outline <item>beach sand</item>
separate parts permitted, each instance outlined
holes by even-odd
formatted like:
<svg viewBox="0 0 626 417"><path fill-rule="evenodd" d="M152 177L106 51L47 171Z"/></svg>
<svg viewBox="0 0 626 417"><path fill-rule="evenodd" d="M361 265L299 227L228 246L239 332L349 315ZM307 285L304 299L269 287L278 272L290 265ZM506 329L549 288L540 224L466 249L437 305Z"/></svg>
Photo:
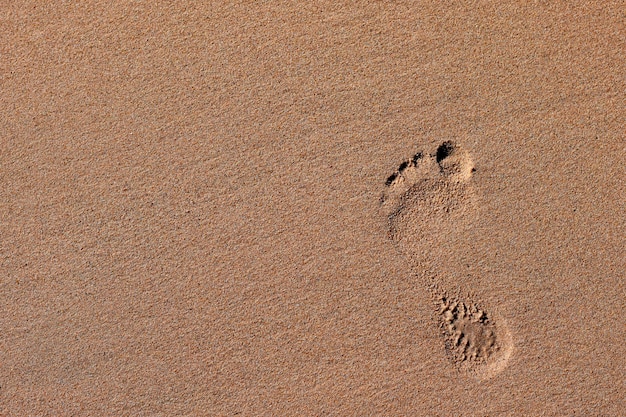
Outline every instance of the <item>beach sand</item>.
<svg viewBox="0 0 626 417"><path fill-rule="evenodd" d="M128 1L41 2L9 0L0 7L0 416L617 416L626 414L626 259L625 14L621 2L563 4L482 2L218 2L208 3Z"/></svg>

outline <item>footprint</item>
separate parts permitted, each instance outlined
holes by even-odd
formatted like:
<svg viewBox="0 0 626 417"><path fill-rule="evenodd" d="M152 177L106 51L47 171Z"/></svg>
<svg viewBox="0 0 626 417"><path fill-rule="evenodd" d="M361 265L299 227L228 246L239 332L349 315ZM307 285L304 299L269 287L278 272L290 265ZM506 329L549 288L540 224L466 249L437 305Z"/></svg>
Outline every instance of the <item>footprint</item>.
<svg viewBox="0 0 626 417"><path fill-rule="evenodd" d="M455 142L445 141L431 155L420 152L400 164L399 168L385 181L385 189L380 201L382 213L388 220L388 235L400 252L408 258L416 273L422 276L428 275L423 271L441 270L431 261L451 259L454 255L449 248L463 228L471 225L476 201L471 179L475 170L473 162L468 152ZM473 300L469 296L449 295L447 291L441 290L443 280L430 273L429 289L438 305L437 315L447 356L455 367L480 379L488 379L504 369L512 351L511 336L505 321L494 312L483 309L481 303Z"/></svg>

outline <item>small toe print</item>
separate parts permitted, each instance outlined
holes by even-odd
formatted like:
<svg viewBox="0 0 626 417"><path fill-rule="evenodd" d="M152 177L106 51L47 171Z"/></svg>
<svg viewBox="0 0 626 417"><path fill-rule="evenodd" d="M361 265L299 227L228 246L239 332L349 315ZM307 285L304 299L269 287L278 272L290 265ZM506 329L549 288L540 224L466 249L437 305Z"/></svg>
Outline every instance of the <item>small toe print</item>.
<svg viewBox="0 0 626 417"><path fill-rule="evenodd" d="M387 179L385 184L386 186L390 186L393 182L398 176L398 173L392 173Z"/></svg>

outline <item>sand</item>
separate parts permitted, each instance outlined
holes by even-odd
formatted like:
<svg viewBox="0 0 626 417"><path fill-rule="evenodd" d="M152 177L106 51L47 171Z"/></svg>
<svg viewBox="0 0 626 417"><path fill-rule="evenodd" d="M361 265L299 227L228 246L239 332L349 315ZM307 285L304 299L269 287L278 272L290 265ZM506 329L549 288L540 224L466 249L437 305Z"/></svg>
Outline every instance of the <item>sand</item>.
<svg viewBox="0 0 626 417"><path fill-rule="evenodd" d="M205 2L91 1L75 2L4 1L0 13L0 416L617 416L626 414L626 259L625 16L622 2L545 3L541 2Z"/></svg>

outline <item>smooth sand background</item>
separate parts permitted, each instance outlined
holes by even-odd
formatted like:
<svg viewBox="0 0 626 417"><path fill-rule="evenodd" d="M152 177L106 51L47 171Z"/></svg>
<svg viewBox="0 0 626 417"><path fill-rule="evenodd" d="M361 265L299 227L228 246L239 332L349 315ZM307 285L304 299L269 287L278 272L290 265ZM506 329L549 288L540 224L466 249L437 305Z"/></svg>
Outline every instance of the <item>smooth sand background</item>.
<svg viewBox="0 0 626 417"><path fill-rule="evenodd" d="M5 416L285 416L622 415L626 413L625 224L625 17L623 3L530 4L470 2L218 2L189 5L185 2L105 1L64 2L3 1L0 10L0 411ZM431 150L447 138L459 141L473 155L479 223L452 242L456 259L433 259L443 270L450 261L467 265L472 282L441 274L444 286L465 288L506 316L516 349L505 370L482 383L458 373L446 358L428 290L389 241L378 204L385 180L402 161L420 149Z"/></svg>

